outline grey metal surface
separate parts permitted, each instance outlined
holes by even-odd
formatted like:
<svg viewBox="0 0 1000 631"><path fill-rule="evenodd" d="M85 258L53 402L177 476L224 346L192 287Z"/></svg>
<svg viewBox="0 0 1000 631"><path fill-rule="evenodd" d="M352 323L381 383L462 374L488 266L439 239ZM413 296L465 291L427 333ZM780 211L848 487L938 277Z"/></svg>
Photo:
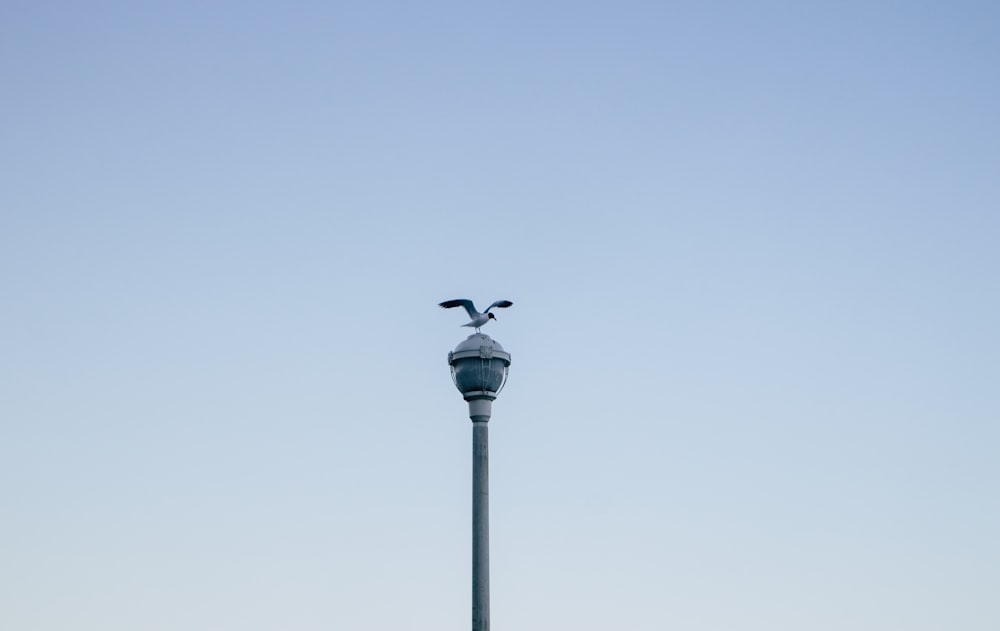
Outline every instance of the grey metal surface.
<svg viewBox="0 0 1000 631"><path fill-rule="evenodd" d="M473 503L472 572L472 631L489 631L490 625L489 558L489 508L488 421L473 421Z"/></svg>
<svg viewBox="0 0 1000 631"><path fill-rule="evenodd" d="M472 522L472 631L490 631L489 561L489 478L488 425L491 415L492 403L505 384L511 357L498 342L479 332L465 339L448 356L448 362L451 367L453 380L469 406L469 416L473 423Z"/></svg>
<svg viewBox="0 0 1000 631"><path fill-rule="evenodd" d="M504 386L511 361L511 357L500 344L484 334L477 333L470 336L456 347L448 356L448 362L452 369L453 381L467 401L478 398L495 399L496 395Z"/></svg>

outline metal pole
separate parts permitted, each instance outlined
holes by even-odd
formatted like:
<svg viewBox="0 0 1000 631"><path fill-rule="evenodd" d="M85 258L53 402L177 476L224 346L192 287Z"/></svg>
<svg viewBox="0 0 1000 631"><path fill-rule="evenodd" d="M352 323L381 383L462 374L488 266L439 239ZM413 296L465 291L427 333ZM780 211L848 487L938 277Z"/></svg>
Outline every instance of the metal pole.
<svg viewBox="0 0 1000 631"><path fill-rule="evenodd" d="M490 625L489 600L489 519L488 464L488 416L484 417L473 418L473 519L472 556L473 566L472 589L472 631L489 631Z"/></svg>

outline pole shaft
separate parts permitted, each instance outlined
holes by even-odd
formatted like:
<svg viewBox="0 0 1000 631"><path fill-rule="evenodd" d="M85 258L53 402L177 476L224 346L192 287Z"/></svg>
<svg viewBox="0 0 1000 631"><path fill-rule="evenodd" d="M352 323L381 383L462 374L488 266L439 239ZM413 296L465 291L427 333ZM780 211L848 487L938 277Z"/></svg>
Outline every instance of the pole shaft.
<svg viewBox="0 0 1000 631"><path fill-rule="evenodd" d="M489 519L488 464L488 426L485 420L479 421L473 420L473 521L472 554L473 566L472 589L472 631L489 631L490 625L489 602Z"/></svg>

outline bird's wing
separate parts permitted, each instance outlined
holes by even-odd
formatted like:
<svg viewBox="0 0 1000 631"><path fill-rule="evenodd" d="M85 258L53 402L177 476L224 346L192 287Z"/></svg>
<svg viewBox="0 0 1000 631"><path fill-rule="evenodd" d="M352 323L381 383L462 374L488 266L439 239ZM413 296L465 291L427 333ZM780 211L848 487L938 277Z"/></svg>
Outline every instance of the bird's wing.
<svg viewBox="0 0 1000 631"><path fill-rule="evenodd" d="M468 313L469 317L474 319L478 314L472 301L467 299L457 299L453 300L450 300L439 303L439 306L445 308L464 307Z"/></svg>
<svg viewBox="0 0 1000 631"><path fill-rule="evenodd" d="M489 306L484 313L489 313L490 310L495 307L502 308L506 308L512 306L512 302L508 300L498 300Z"/></svg>

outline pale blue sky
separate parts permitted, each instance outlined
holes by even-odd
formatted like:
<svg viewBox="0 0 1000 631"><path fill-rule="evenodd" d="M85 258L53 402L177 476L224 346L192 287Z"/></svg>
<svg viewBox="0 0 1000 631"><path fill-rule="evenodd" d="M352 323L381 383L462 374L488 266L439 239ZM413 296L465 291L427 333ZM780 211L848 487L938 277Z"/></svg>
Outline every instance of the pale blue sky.
<svg viewBox="0 0 1000 631"><path fill-rule="evenodd" d="M448 376L446 353L467 335L462 315L435 307L443 299L514 300L486 329L513 354L512 374L491 421L492 612L495 629L747 631L993 631L1000 626L1000 333L1000 78L1000 10L988 2L702 3L207 3L6 1L0 12L0 628L21 631L461 630L469 627L470 422Z"/></svg>

